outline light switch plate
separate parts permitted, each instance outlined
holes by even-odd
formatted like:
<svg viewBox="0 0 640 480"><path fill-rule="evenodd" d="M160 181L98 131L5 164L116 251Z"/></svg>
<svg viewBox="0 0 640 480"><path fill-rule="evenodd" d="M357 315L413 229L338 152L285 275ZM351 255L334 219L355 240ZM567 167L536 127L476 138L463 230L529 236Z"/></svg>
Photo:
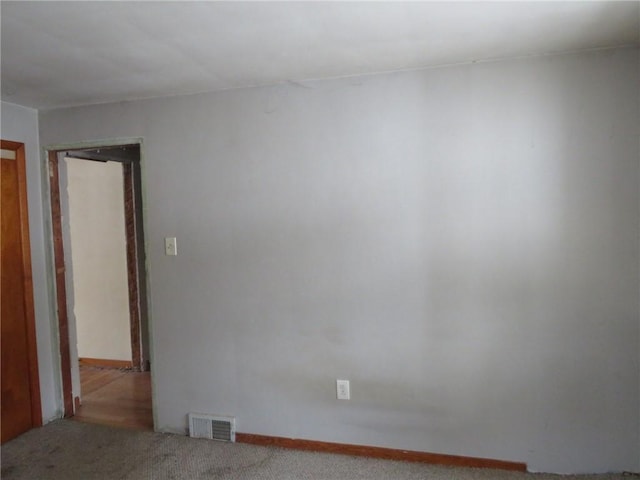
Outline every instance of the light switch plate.
<svg viewBox="0 0 640 480"><path fill-rule="evenodd" d="M336 382L337 395L337 399L346 400L350 400L350 389L349 380L342 380L338 379Z"/></svg>
<svg viewBox="0 0 640 480"><path fill-rule="evenodd" d="M177 246L176 237L166 237L165 240L165 255L172 256L176 256L177 254Z"/></svg>

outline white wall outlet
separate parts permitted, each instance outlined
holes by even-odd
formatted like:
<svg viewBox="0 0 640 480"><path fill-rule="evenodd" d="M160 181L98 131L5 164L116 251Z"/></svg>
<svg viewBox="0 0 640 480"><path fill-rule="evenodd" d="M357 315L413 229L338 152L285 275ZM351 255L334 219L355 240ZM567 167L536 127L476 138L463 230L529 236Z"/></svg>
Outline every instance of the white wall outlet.
<svg viewBox="0 0 640 480"><path fill-rule="evenodd" d="M174 256L178 255L177 254L177 244L176 237L166 237L165 240L165 255Z"/></svg>
<svg viewBox="0 0 640 480"><path fill-rule="evenodd" d="M349 380L342 380L336 380L337 394L337 399L350 400L350 387Z"/></svg>

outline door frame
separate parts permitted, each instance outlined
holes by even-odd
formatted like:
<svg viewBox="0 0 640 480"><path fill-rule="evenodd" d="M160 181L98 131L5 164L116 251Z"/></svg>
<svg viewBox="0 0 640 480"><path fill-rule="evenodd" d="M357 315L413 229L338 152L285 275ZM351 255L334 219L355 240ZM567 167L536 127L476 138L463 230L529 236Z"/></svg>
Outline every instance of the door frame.
<svg viewBox="0 0 640 480"><path fill-rule="evenodd" d="M32 427L42 426L42 416L41 397L38 364L36 328L30 243L29 217L28 212L27 183L25 145L20 142L10 141L2 139L0 143L0 149L14 151L17 164L19 206L20 212L20 227L23 263L26 332L27 342L29 383L30 387Z"/></svg>
<svg viewBox="0 0 640 480"><path fill-rule="evenodd" d="M136 204L144 202L143 198L141 173L142 163L142 139L138 138L118 139L50 146L44 148L45 168L48 185L42 185L48 191L45 196L50 200L49 209L51 223L50 240L52 259L50 266L55 292L55 301L60 354L62 389L63 417L72 417L78 400L73 398L72 368L66 275L66 267L63 237L59 169L59 154L69 151L83 150L132 145L140 145L140 156L136 166L130 163L123 163L123 179L125 202L125 222L127 269L132 350L132 365L134 370L141 371L149 369L148 362L142 360L141 339L142 327L140 302L146 302L147 331L150 348L149 300L148 275L145 262L141 263L139 258L146 258L146 241L142 240L144 236L144 218L138 218ZM143 278L146 295L140 295L139 275ZM143 206L139 205L142 212Z"/></svg>

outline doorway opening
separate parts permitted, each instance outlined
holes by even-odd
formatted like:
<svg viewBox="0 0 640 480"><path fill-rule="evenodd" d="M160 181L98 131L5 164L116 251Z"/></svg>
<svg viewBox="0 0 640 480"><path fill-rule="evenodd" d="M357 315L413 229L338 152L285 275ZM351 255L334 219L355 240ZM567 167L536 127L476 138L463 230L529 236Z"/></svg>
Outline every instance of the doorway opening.
<svg viewBox="0 0 640 480"><path fill-rule="evenodd" d="M143 220L141 170L141 141L72 146L47 150L49 169L53 250L60 347L64 416L106 424L152 428L149 333Z"/></svg>

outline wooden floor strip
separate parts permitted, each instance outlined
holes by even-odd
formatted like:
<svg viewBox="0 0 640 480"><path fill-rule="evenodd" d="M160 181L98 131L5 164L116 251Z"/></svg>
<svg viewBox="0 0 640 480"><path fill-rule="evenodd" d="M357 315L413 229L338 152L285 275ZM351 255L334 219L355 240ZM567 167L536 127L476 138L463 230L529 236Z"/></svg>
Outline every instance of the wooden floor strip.
<svg viewBox="0 0 640 480"><path fill-rule="evenodd" d="M105 369L81 365L80 370L82 398L80 407L76 410L74 419L78 421L145 430L153 430L153 420L151 404L151 381L149 372L137 372L121 370Z"/></svg>

